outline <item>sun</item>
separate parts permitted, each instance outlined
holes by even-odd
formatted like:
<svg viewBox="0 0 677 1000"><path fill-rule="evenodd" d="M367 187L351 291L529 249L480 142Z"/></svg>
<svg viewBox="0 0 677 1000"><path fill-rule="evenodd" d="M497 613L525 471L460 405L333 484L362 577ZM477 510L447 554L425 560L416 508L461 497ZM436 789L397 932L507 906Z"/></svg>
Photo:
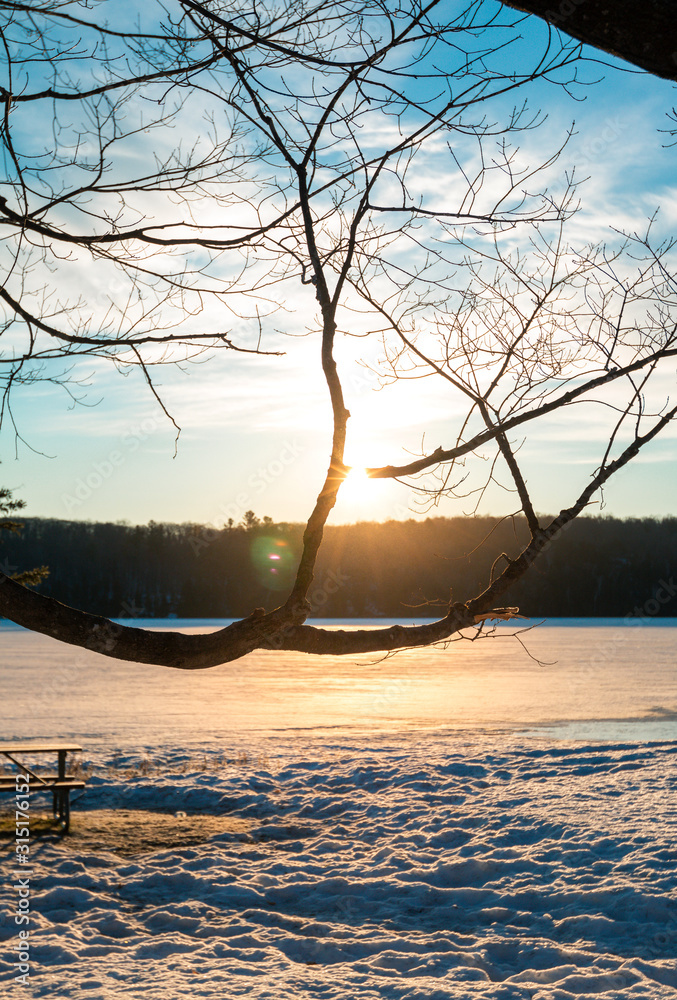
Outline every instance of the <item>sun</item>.
<svg viewBox="0 0 677 1000"><path fill-rule="evenodd" d="M352 466L346 476L341 488L341 493L346 500L353 501L357 501L365 499L369 496L369 489L373 482L368 475L365 467L357 466Z"/></svg>

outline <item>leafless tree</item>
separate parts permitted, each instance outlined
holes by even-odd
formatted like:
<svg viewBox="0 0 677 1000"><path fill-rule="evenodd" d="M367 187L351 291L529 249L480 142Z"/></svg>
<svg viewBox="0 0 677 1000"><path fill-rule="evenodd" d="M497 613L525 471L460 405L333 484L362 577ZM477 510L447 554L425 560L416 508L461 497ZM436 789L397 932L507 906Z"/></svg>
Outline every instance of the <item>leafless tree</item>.
<svg viewBox="0 0 677 1000"><path fill-rule="evenodd" d="M675 281L671 267L672 246L631 235L612 253L601 247L571 248L564 237L577 198L572 183L548 191L537 179L554 166L558 151L531 167L514 144L542 121L521 96L534 81L574 86L580 46L545 35L540 50L522 44L512 22L490 6L472 3L463 12L439 2L361 0L252 4L188 0L112 5L96 0L42 0L36 3L0 3L5 61L2 130L8 185L0 207L7 275L0 293L6 313L2 335L3 418L12 420L11 394L23 384L45 377L77 392L68 364L84 356L140 369L162 408L152 366L182 363L204 350L267 352L266 318L292 297L304 295L317 314L317 354L334 414L327 473L307 522L296 578L284 604L204 636L153 632L122 626L67 607L0 576L0 613L29 628L122 659L192 669L230 661L258 648L337 654L420 646L444 640L487 619L513 616L517 609L495 607L501 596L600 489L674 418L677 408L648 402L650 385L675 353ZM516 560L499 555L484 592L453 603L435 624L342 632L308 626L309 594L323 531L347 472L345 449L349 415L335 352L336 342L355 330L384 340L383 380L425 375L445 382L453 404L452 440L402 466L371 467L370 477L404 479L432 502L458 487L457 465L479 455L490 480L502 480L501 462L531 532L530 540ZM586 486L556 517L542 520L534 509L515 436L555 411L596 403L614 415L606 447ZM68 294L85 265L122 289L103 303ZM417 183L434 169L445 178L433 191Z"/></svg>

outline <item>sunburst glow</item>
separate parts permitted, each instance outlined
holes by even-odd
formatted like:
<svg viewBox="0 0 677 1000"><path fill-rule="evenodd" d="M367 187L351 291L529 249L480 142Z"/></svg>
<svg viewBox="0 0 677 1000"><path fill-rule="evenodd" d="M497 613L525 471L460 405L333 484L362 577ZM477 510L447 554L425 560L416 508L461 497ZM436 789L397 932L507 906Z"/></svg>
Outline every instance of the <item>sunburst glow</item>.
<svg viewBox="0 0 677 1000"><path fill-rule="evenodd" d="M341 491L344 497L349 500L360 500L365 499L368 495L369 488L372 482L367 474L366 468L358 466L353 466L348 473L342 486Z"/></svg>

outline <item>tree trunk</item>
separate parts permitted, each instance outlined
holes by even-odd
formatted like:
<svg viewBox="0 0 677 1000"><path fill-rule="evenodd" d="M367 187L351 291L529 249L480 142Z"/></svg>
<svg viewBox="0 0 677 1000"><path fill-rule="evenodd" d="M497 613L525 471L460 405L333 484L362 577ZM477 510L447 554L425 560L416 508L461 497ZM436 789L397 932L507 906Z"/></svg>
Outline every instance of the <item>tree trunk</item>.
<svg viewBox="0 0 677 1000"><path fill-rule="evenodd" d="M535 15L580 41L625 60L655 75L677 81L677 11L674 0L608 0L518 0L502 0L506 6Z"/></svg>

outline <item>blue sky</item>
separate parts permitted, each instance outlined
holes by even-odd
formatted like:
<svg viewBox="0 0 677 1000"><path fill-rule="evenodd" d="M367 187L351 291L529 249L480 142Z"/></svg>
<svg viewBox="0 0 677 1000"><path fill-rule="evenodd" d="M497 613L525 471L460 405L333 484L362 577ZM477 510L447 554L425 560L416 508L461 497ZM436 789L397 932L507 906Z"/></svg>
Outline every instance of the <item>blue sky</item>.
<svg viewBox="0 0 677 1000"><path fill-rule="evenodd" d="M318 342L311 335L273 338L286 355L267 358L224 353L182 367L157 369L162 396L182 430L175 456L175 430L146 388L139 371L123 377L112 367L80 360L73 372L81 402L75 405L62 388L46 383L24 386L15 398L13 413L20 440L7 420L0 433L0 480L27 501L29 515L91 520L224 522L229 516L238 521L248 508L278 520L306 520L326 469L331 426L326 392L317 374ZM665 132L676 93L674 85L637 72L623 71L610 65L586 64L581 77L596 81L572 98L559 88L540 85L537 96L548 116L547 124L521 141L524 157L546 156L574 120L576 132L552 174L556 185L566 169L588 178L581 187L582 207L568 234L573 241L603 238L610 227L630 231L644 228L647 218L660 208L658 230L674 234L677 221L675 150ZM377 465L405 461L408 455L452 443L455 415L443 386L413 381L381 390L362 361L379 361L379 344L373 341L345 337L336 349L351 414L347 461ZM523 459L538 511L556 511L573 499L576 485L582 486L601 452L602 430L581 407L542 424ZM677 515L677 444L672 431L655 443L606 490L604 512L620 516ZM333 521L425 516L404 485L372 481L339 501ZM298 334L312 323L315 305L310 287L299 287L285 321ZM494 488L482 499L481 512L499 514L515 509L515 498ZM74 263L71 280L87 294L96 294L97 278ZM431 514L454 515L474 508L473 498L443 501ZM441 182L432 165L428 176L416 179L433 190ZM666 397L674 393L674 372L660 384Z"/></svg>

